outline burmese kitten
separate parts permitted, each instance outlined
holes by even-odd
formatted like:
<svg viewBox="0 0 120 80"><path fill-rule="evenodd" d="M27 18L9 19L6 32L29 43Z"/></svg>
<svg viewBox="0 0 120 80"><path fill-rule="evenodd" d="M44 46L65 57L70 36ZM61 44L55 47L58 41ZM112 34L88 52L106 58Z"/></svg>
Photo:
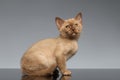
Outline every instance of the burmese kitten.
<svg viewBox="0 0 120 80"><path fill-rule="evenodd" d="M64 20L58 17L55 18L55 21L57 26L60 33L59 37L55 38L51 38L43 40L42 40L38 42L33 45L26 51L21 60L21 68L23 73L29 75L37 75L42 76L50 74L51 76L56 69L58 67L62 74L65 75L71 75L71 73L66 67L66 61L70 58L77 52L78 48L78 43L77 45L78 39L82 30L82 14L80 13L78 13L75 17L70 19Z"/></svg>

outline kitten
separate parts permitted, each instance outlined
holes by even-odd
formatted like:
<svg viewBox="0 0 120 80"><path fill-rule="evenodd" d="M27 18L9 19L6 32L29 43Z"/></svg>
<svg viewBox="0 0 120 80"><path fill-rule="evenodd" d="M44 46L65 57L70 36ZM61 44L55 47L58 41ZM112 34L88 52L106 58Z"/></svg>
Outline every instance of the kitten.
<svg viewBox="0 0 120 80"><path fill-rule="evenodd" d="M65 75L71 75L71 73L66 67L66 61L70 58L76 53L78 49L78 45L77 43L80 36L80 34L82 30L82 13L78 13L75 17L70 19L64 20L58 17L55 18L55 21L57 26L60 33L59 37L55 38L53 38L42 40L38 42L33 45L26 51L21 60L21 69L24 74L29 75L35 75L44 76L50 74L51 76L56 69L58 67L62 74Z"/></svg>

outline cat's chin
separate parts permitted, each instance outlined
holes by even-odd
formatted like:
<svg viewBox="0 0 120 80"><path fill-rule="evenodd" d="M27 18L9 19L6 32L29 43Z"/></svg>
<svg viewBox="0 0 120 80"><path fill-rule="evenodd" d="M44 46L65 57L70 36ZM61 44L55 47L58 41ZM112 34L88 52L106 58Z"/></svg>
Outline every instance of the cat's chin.
<svg viewBox="0 0 120 80"><path fill-rule="evenodd" d="M77 34L76 33L72 33L72 36L76 36Z"/></svg>
<svg viewBox="0 0 120 80"><path fill-rule="evenodd" d="M64 35L62 34L59 35L62 37L71 39L75 39L79 38L80 34L78 33L74 33L68 34L69 33L65 34Z"/></svg>
<svg viewBox="0 0 120 80"><path fill-rule="evenodd" d="M79 36L79 33L76 33L74 32L69 35L71 36Z"/></svg>
<svg viewBox="0 0 120 80"><path fill-rule="evenodd" d="M71 38L78 38L79 36L79 34L75 33L73 33L68 36Z"/></svg>

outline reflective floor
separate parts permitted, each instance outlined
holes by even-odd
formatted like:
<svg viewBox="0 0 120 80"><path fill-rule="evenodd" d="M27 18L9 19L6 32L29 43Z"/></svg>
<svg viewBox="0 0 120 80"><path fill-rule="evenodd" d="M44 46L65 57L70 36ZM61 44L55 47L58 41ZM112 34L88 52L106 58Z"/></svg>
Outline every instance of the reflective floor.
<svg viewBox="0 0 120 80"><path fill-rule="evenodd" d="M53 76L49 77L38 77L26 76L22 76L20 70L18 69L0 69L0 80L120 80L120 69L71 69L72 73L72 76L61 76L60 74L58 75Z"/></svg>

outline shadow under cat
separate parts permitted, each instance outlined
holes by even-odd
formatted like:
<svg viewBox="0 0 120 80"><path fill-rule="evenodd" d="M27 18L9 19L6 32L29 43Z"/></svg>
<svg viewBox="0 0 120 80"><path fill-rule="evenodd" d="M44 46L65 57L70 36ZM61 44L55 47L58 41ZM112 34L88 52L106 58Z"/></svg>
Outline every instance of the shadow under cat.
<svg viewBox="0 0 120 80"><path fill-rule="evenodd" d="M22 76L21 80L70 80L71 78L71 76L62 76L58 74L54 74L53 76L36 76L24 75Z"/></svg>
<svg viewBox="0 0 120 80"><path fill-rule="evenodd" d="M43 76L39 76L35 75L37 76L33 75L22 75L21 80L70 80L71 76L64 76L61 74L60 74L58 69L56 69L53 73L53 75Z"/></svg>

